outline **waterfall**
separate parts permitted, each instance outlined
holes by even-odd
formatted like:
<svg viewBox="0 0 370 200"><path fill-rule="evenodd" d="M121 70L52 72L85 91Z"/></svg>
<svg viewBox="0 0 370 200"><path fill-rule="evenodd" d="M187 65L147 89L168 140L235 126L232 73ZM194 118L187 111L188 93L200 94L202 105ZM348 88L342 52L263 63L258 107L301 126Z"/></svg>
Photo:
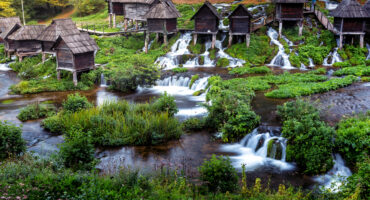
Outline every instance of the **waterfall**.
<svg viewBox="0 0 370 200"><path fill-rule="evenodd" d="M326 9L331 10L332 10L336 9L339 3L334 1L328 0L322 0L320 1L325 2L325 5Z"/></svg>
<svg viewBox="0 0 370 200"><path fill-rule="evenodd" d="M180 37L174 44L171 48L171 51L164 56L158 58L156 61L161 67L167 69L171 69L175 68L179 66L179 56L183 55L190 54L188 47L192 39L191 33L189 31L188 33L182 34Z"/></svg>
<svg viewBox="0 0 370 200"><path fill-rule="evenodd" d="M314 68L315 66L315 65L312 58L309 58L309 66L310 68Z"/></svg>
<svg viewBox="0 0 370 200"><path fill-rule="evenodd" d="M285 162L286 158L286 139L282 137L278 136L274 136L273 132L259 133L256 128L253 132L245 136L239 143L233 144L227 144L222 146L221 149L226 152L230 152L235 153L240 155L233 156L229 157L232 159L234 167L241 168L241 164L246 164L247 170L251 171L262 166L270 166L275 167L281 170L291 170L295 168L292 164Z"/></svg>
<svg viewBox="0 0 370 200"><path fill-rule="evenodd" d="M279 50L276 56L274 57L269 65L272 66L277 66L281 67L285 69L294 69L289 60L289 54L288 56L285 52L284 46L278 41L278 35L277 31L270 27L267 34L271 38L271 42L279 47Z"/></svg>
<svg viewBox="0 0 370 200"><path fill-rule="evenodd" d="M245 61L237 58L232 57L224 52L225 49L222 47L222 43L223 43L226 37L226 35L223 35L221 41L220 40L216 40L215 44L215 48L219 49L218 53L217 51L217 56L220 58L225 58L229 60L229 66L227 67L239 67L244 65Z"/></svg>
<svg viewBox="0 0 370 200"><path fill-rule="evenodd" d="M150 40L150 43L148 45L148 49L149 51L154 41L153 39L151 42ZM145 44L144 47L142 49L143 53L145 50Z"/></svg>
<svg viewBox="0 0 370 200"><path fill-rule="evenodd" d="M100 87L107 87L108 86L103 73L101 74Z"/></svg>
<svg viewBox="0 0 370 200"><path fill-rule="evenodd" d="M335 154L334 157L334 165L333 167L327 174L314 177L314 180L324 187L324 189L329 189L333 192L338 192L340 187L345 180L350 176L352 175L352 174L349 168L345 166L345 162L339 154Z"/></svg>
<svg viewBox="0 0 370 200"><path fill-rule="evenodd" d="M9 63L2 63L4 64L0 64L0 71L9 71L13 69L9 68Z"/></svg>
<svg viewBox="0 0 370 200"><path fill-rule="evenodd" d="M328 56L324 59L323 64L323 66L331 66L335 63L338 62L342 62L342 60L338 52L338 48L335 48L333 52L330 52ZM330 64L328 61L331 56L332 58Z"/></svg>
<svg viewBox="0 0 370 200"><path fill-rule="evenodd" d="M184 87L190 89L189 88L191 80L189 77L184 77L180 76L180 77L175 76L171 76L164 79L160 80L159 79L156 83L157 86L168 87ZM190 88L193 92L206 89L206 88L208 84L208 77L203 77L205 78L200 78L193 83L191 88Z"/></svg>
<svg viewBox="0 0 370 200"><path fill-rule="evenodd" d="M366 46L368 50L368 52L369 52L367 57L366 60L369 60L370 58L370 45L368 44L366 44Z"/></svg>

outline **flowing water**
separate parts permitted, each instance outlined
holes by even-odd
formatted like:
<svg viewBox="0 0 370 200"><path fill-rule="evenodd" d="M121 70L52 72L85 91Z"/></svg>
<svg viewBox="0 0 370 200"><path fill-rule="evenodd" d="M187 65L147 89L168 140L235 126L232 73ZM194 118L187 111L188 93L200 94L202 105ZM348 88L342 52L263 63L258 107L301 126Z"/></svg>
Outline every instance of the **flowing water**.
<svg viewBox="0 0 370 200"><path fill-rule="evenodd" d="M332 10L336 9L339 3L335 1L327 0L320 0L321 2L325 2L325 5L326 9L331 10Z"/></svg>
<svg viewBox="0 0 370 200"><path fill-rule="evenodd" d="M370 45L368 44L366 44L366 46L368 50L368 54L366 60L369 60L370 58Z"/></svg>
<svg viewBox="0 0 370 200"><path fill-rule="evenodd" d="M280 67L284 69L294 69L289 60L289 55L285 53L285 49L283 45L279 42L278 37L279 36L277 31L270 27L268 30L267 34L270 38L272 43L278 46L279 50L276 56L274 57L269 65L271 66L275 66Z"/></svg>

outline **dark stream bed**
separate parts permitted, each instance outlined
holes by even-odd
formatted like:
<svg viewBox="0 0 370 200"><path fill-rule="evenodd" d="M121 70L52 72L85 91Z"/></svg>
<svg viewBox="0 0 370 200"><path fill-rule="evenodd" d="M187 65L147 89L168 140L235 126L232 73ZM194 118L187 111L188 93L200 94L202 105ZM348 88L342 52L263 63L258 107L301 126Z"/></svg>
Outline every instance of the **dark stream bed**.
<svg viewBox="0 0 370 200"><path fill-rule="evenodd" d="M196 176L197 168L205 159L210 158L213 154L230 156L233 162L245 154L239 152L237 144L222 145L211 133L200 132L184 135L177 141L171 141L166 144L155 146L145 146L125 147L109 149L97 148L96 156L101 162L96 166L103 173L114 173L124 167L138 168L144 171L151 171L165 167L183 170L188 176ZM28 151L41 156L47 156L54 152L58 151L58 144L63 143L63 136L56 136L44 131L40 124L41 120L31 121L22 123L16 117L20 109L32 103L50 101L59 106L71 92L57 92L28 95L8 95L8 88L19 81L14 72L10 71L0 71L0 120L6 120L17 125L22 126L23 136L27 143ZM181 85L173 86L162 85L151 88L139 88L136 93L127 95L110 91L104 87L98 87L88 91L80 92L93 102L98 105L107 100L125 99L131 102L145 102L156 97L165 91L174 96L180 111L176 116L181 120L191 117L205 116L207 111L198 104L204 102L204 96L196 97L191 96L193 91ZM331 124L335 124L344 115L370 110L370 83L356 83L351 86L323 94L318 94L311 97L312 101L318 101L325 120ZM304 176L295 171L294 164L282 162L274 165L265 164L270 161L263 160L259 163L253 160L250 165L255 167L248 169L250 157L246 156L248 184L252 184L257 177L261 178L263 184L276 188L280 184L289 184L306 188L310 187L315 183L311 177ZM271 130L272 135L278 130L280 125L276 115L276 106L282 104L288 100L267 99L260 91L253 100L252 106L256 113L261 116L262 125L259 129ZM204 73L204 77L225 72L216 71L212 72L211 68L203 69L191 69L189 73ZM282 164L290 165L282 168ZM164 80L162 84L168 84ZM204 84L200 80L199 85Z"/></svg>

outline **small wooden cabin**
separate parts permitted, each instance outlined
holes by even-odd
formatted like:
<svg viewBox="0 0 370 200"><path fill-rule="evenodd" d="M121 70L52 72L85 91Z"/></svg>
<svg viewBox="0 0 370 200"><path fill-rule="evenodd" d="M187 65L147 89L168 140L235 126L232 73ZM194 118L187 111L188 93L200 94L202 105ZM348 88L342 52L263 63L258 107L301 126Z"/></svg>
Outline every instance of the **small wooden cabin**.
<svg viewBox="0 0 370 200"><path fill-rule="evenodd" d="M13 25L19 23L17 24L21 24L20 18L18 17L9 17L7 18L0 18L0 35L3 31L4 32L9 28L13 26ZM4 41L3 40L0 36L0 43Z"/></svg>
<svg viewBox="0 0 370 200"><path fill-rule="evenodd" d="M303 17L304 11L304 4L307 0L272 0L275 5L275 20L279 21L279 37L281 37L282 29L283 25L283 21L297 21L299 26L299 33L300 37L302 35L303 27L303 23L304 15Z"/></svg>
<svg viewBox="0 0 370 200"><path fill-rule="evenodd" d="M14 40L9 39L9 35L13 34L16 31L22 27L23 26L19 23L15 23L0 34L0 38L2 38L4 45L5 54L6 54L9 58L11 54L15 52L17 48L16 43Z"/></svg>
<svg viewBox="0 0 370 200"><path fill-rule="evenodd" d="M60 80L60 70L64 70L69 71L73 73L73 81L76 86L77 84L77 73L90 70L90 69L94 69L95 65L95 54L99 48L96 43L95 40L90 37L88 33L79 33L81 34L69 35L60 35L57 40L53 46L53 48L56 52L57 64L57 76Z"/></svg>
<svg viewBox="0 0 370 200"><path fill-rule="evenodd" d="M194 41L194 45L196 44L197 40L197 35L199 34L203 34L212 35L212 48L214 48L215 43L217 34L219 29L218 28L220 21L222 18L217 11L217 10L210 2L206 1L194 15L194 16L190 19L195 21Z"/></svg>
<svg viewBox="0 0 370 200"><path fill-rule="evenodd" d="M137 22L139 21L144 22L146 21L145 15L150 9L152 7L158 3L159 3L159 0L107 0L108 2L108 7L110 15L111 16L113 16L113 25L115 28L116 24L116 15L119 15L124 16L124 26L125 30L127 30L127 26L128 20L133 20ZM135 27L138 29L138 26Z"/></svg>
<svg viewBox="0 0 370 200"><path fill-rule="evenodd" d="M23 26L8 36L9 39L14 41L16 44L16 54L19 58L19 61L23 61L22 60L24 56L29 56L39 54L42 50L41 46L41 42L37 40L38 37L46 27L45 25L25 25L27 26Z"/></svg>
<svg viewBox="0 0 370 200"><path fill-rule="evenodd" d="M240 4L228 17L229 21L229 46L231 46L233 37L235 35L245 35L246 37L246 43L247 47L249 47L251 28L251 20L253 17L248 10L244 5Z"/></svg>
<svg viewBox="0 0 370 200"><path fill-rule="evenodd" d="M370 15L370 0L368 0L363 7L367 12L369 16ZM370 16L367 18L366 23L366 31L369 35L370 33Z"/></svg>
<svg viewBox="0 0 370 200"><path fill-rule="evenodd" d="M52 48L59 36L63 36L79 34L80 32L73 21L69 18L67 19L54 19L50 25L39 35L38 40L41 41L42 47L43 57L43 61L45 58L45 54L54 54L55 52Z"/></svg>
<svg viewBox="0 0 370 200"><path fill-rule="evenodd" d="M333 10L330 14L334 17L334 28L340 37L340 49L343 45L343 36L345 35L360 36L360 45L362 49L364 46L364 40L366 20L370 17L367 11L362 7L360 3L355 0L343 0L338 6L337 8Z"/></svg>

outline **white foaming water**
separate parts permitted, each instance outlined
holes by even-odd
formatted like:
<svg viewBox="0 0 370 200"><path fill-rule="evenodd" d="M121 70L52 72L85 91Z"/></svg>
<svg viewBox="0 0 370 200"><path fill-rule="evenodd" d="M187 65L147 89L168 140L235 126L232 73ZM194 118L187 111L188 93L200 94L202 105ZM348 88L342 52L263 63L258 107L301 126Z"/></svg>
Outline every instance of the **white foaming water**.
<svg viewBox="0 0 370 200"><path fill-rule="evenodd" d="M352 174L349 168L345 166L344 160L342 158L339 154L335 154L334 157L334 165L333 167L327 174L319 176L314 177L314 180L324 187L322 188L325 189L330 189L332 193L333 192L338 192L340 187L345 180L350 176L352 175Z"/></svg>
<svg viewBox="0 0 370 200"><path fill-rule="evenodd" d="M267 33L270 38L272 43L278 46L279 50L276 56L274 57L269 65L270 66L278 66L283 68L284 69L294 69L289 60L289 54L288 56L285 52L284 46L278 41L278 32L272 28L270 27Z"/></svg>
<svg viewBox="0 0 370 200"><path fill-rule="evenodd" d="M370 58L370 45L368 44L366 44L366 46L368 50L368 52L369 52L367 57L366 60L369 60Z"/></svg>
<svg viewBox="0 0 370 200"><path fill-rule="evenodd" d="M309 58L309 66L310 68L314 68L315 66L315 65L312 58Z"/></svg>
<svg viewBox="0 0 370 200"><path fill-rule="evenodd" d="M5 64L0 64L0 71L10 71L13 69L9 68L9 64L7 63L3 63Z"/></svg>
<svg viewBox="0 0 370 200"><path fill-rule="evenodd" d="M233 167L240 169L243 163L246 165L246 171L252 171L263 166L271 166L276 168L280 170L292 170L296 167L292 164L285 162L286 156L286 139L282 137L274 136L270 132L264 133L259 133L256 128L253 132L245 136L239 143L233 144L227 144L222 146L221 149L222 151L235 153L240 155L230 157L233 162ZM268 147L269 142L273 142L271 151L268 154ZM280 154L282 156L276 156Z"/></svg>
<svg viewBox="0 0 370 200"><path fill-rule="evenodd" d="M108 86L103 73L101 75L101 80L100 87L107 87Z"/></svg>
<svg viewBox="0 0 370 200"><path fill-rule="evenodd" d="M172 69L178 67L179 65L178 57L182 55L190 54L188 47L192 38L191 34L189 31L188 33L182 34L180 37L174 44L171 48L171 51L164 56L158 58L156 61L162 68L168 69Z"/></svg>
<svg viewBox="0 0 370 200"><path fill-rule="evenodd" d="M338 4L338 2L328 0L324 0L321 2L325 2L325 5L326 9L331 10L333 10L337 8Z"/></svg>
<svg viewBox="0 0 370 200"><path fill-rule="evenodd" d="M150 43L148 45L148 49L149 51L154 41L153 39L151 42L150 40ZM142 49L143 53L145 50L145 44L144 47Z"/></svg>
<svg viewBox="0 0 370 200"><path fill-rule="evenodd" d="M342 60L338 52L338 48L335 48L333 52L330 52L328 56L324 59L323 64L323 66L331 66L335 63L338 62L342 62ZM332 59L330 63L328 63L329 56L330 57L332 57Z"/></svg>
<svg viewBox="0 0 370 200"><path fill-rule="evenodd" d="M217 52L217 56L220 58L225 58L229 60L229 66L227 67L235 67L244 66L242 65L246 62L245 61L237 58L232 57L224 52L225 48L222 47L222 44L226 37L224 34L220 42L220 40L216 40L215 47L220 50Z"/></svg>

